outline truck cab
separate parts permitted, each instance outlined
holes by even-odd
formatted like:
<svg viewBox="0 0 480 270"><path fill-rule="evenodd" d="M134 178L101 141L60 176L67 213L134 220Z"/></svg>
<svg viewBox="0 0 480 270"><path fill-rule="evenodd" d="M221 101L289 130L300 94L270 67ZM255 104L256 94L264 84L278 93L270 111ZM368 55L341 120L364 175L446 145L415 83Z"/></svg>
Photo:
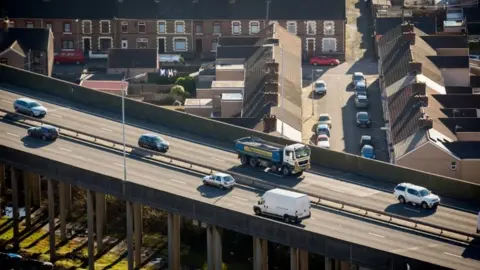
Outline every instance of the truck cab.
<svg viewBox="0 0 480 270"><path fill-rule="evenodd" d="M290 145L285 147L283 152L284 158L283 156L284 163L288 164L292 173L298 173L306 170L310 168L310 155L311 151L309 147L299 143Z"/></svg>

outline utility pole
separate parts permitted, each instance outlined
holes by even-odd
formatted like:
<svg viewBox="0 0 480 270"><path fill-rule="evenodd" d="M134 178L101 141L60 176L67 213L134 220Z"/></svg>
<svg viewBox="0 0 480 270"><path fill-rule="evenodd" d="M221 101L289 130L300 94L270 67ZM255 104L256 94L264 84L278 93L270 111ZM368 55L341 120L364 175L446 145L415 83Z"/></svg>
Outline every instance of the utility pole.
<svg viewBox="0 0 480 270"><path fill-rule="evenodd" d="M31 49L29 49L29 51L27 55L27 59L28 63L27 62L28 66L28 71L31 71Z"/></svg>
<svg viewBox="0 0 480 270"><path fill-rule="evenodd" d="M272 0L266 0L266 19L264 24L264 28L267 27L269 19L269 8L271 1Z"/></svg>

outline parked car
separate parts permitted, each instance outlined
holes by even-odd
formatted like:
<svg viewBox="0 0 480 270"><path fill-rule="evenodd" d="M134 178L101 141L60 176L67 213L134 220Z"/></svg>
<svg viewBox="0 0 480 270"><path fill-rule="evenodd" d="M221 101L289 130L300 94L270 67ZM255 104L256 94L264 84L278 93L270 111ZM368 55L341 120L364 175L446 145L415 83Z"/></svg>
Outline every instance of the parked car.
<svg viewBox="0 0 480 270"><path fill-rule="evenodd" d="M282 219L288 223L299 223L303 220L311 217L310 206L310 200L306 194L275 188L264 193L264 194L253 208L256 215L264 215Z"/></svg>
<svg viewBox="0 0 480 270"><path fill-rule="evenodd" d="M323 134L329 137L330 137L330 130L327 124L318 124L316 130L316 134L317 136Z"/></svg>
<svg viewBox="0 0 480 270"><path fill-rule="evenodd" d="M355 104L356 108L368 108L369 106L369 101L367 97L368 96L362 95L356 95L355 98Z"/></svg>
<svg viewBox="0 0 480 270"><path fill-rule="evenodd" d="M365 82L366 81L360 81L356 83L354 88L356 97L357 96L359 95L363 95L368 96L368 93L367 86Z"/></svg>
<svg viewBox="0 0 480 270"><path fill-rule="evenodd" d="M138 141L138 143L139 147L149 149L166 153L168 151L169 147L169 143L161 137L157 135L153 134L144 134L142 135L141 135Z"/></svg>
<svg viewBox="0 0 480 270"><path fill-rule="evenodd" d="M438 206L440 202L440 198L427 189L423 187L415 185L408 183L401 183L396 186L394 190L394 194L398 201L403 204L406 203L411 203L414 205L419 205L425 209L430 208L434 208Z"/></svg>
<svg viewBox="0 0 480 270"><path fill-rule="evenodd" d="M42 126L32 127L27 130L27 133L29 137L38 138L40 138L45 141L50 140L54 141L55 140L59 137L59 133L57 128L49 125L44 125Z"/></svg>
<svg viewBox="0 0 480 270"><path fill-rule="evenodd" d="M469 55L469 59L476 60L480 60L480 55Z"/></svg>
<svg viewBox="0 0 480 270"><path fill-rule="evenodd" d="M352 74L352 80L351 84L355 87L358 82L366 82L366 79L363 73L361 72L354 72L354 74Z"/></svg>
<svg viewBox="0 0 480 270"><path fill-rule="evenodd" d="M221 189L232 189L234 186L236 182L234 178L231 175L223 173L214 173L216 174L205 176L202 180L204 185L209 185L218 187Z"/></svg>
<svg viewBox="0 0 480 270"><path fill-rule="evenodd" d="M331 124L331 118L329 114L327 113L323 113L325 114L320 114L319 117L318 123L319 125L324 124L328 125L328 126L330 129L332 125Z"/></svg>
<svg viewBox="0 0 480 270"><path fill-rule="evenodd" d="M377 158L376 157L374 146L366 144L368 145L364 145L361 150L361 156L365 158L373 159Z"/></svg>
<svg viewBox="0 0 480 270"><path fill-rule="evenodd" d="M316 146L323 148L331 149L330 148L330 144L328 135L322 134L318 136L316 142Z"/></svg>
<svg viewBox="0 0 480 270"><path fill-rule="evenodd" d="M54 62L57 64L81 64L85 63L85 57L84 52L80 50L71 51L67 51L61 50L58 54L54 56Z"/></svg>
<svg viewBox="0 0 480 270"><path fill-rule="evenodd" d="M16 112L26 114L32 117L42 117L46 115L47 113L47 109L41 105L41 104L34 100L27 98L19 98L14 101L13 105Z"/></svg>
<svg viewBox="0 0 480 270"><path fill-rule="evenodd" d="M309 61L310 65L314 65L315 66L320 65L324 65L335 66L340 64L340 62L338 59L330 57L324 56L312 56Z"/></svg>
<svg viewBox="0 0 480 270"><path fill-rule="evenodd" d="M314 84L314 94L325 95L327 92L327 87L326 83L322 80L317 80Z"/></svg>
<svg viewBox="0 0 480 270"><path fill-rule="evenodd" d="M372 137L368 135L362 135L360 139L360 148L361 148L365 145L372 145L372 146L374 145L372 139Z"/></svg>
<svg viewBox="0 0 480 270"><path fill-rule="evenodd" d="M371 122L370 117L368 113L363 111L362 112L358 112L356 115L356 122L357 126L362 127L367 127L367 128L371 127Z"/></svg>

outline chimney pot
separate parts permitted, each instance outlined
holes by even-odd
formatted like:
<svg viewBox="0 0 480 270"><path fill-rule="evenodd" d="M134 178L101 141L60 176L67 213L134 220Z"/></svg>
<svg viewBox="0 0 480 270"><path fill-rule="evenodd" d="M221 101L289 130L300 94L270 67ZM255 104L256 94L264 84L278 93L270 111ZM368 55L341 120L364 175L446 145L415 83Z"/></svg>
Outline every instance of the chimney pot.
<svg viewBox="0 0 480 270"><path fill-rule="evenodd" d="M425 83L417 82L411 84L413 94L416 95L425 96L426 94L426 85Z"/></svg>
<svg viewBox="0 0 480 270"><path fill-rule="evenodd" d="M420 74L422 74L422 63L418 62L410 62L409 65L409 73Z"/></svg>
<svg viewBox="0 0 480 270"><path fill-rule="evenodd" d="M410 42L411 45L415 45L415 36L416 38L415 32L411 31L412 32L403 32L403 35L405 40Z"/></svg>
<svg viewBox="0 0 480 270"><path fill-rule="evenodd" d="M403 33L408 32L414 32L414 25L410 23L406 22L408 23L405 23L401 25L401 29Z"/></svg>

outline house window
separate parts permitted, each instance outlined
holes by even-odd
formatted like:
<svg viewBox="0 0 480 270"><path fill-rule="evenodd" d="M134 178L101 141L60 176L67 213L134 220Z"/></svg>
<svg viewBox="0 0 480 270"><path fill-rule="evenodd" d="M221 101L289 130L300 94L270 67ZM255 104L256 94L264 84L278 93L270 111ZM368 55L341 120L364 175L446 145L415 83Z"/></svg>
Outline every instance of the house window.
<svg viewBox="0 0 480 270"><path fill-rule="evenodd" d="M124 33L128 33L128 22L126 21L122 21L121 24L121 32Z"/></svg>
<svg viewBox="0 0 480 270"><path fill-rule="evenodd" d="M3 64L8 65L8 59L6 58L0 58L0 64Z"/></svg>
<svg viewBox="0 0 480 270"><path fill-rule="evenodd" d="M74 41L72 40L62 40L62 49L68 49L66 50L73 49L74 49Z"/></svg>
<svg viewBox="0 0 480 270"><path fill-rule="evenodd" d="M174 38L173 41L173 47L174 51L187 51L187 39L185 38Z"/></svg>
<svg viewBox="0 0 480 270"><path fill-rule="evenodd" d="M291 33L296 35L297 33L297 22L293 21L288 21L286 25L287 27L287 31Z"/></svg>
<svg viewBox="0 0 480 270"><path fill-rule="evenodd" d="M158 21L157 23L158 33L166 33L166 22L164 21Z"/></svg>
<svg viewBox="0 0 480 270"><path fill-rule="evenodd" d="M337 42L336 38L323 38L322 41L322 52L336 52L337 50Z"/></svg>
<svg viewBox="0 0 480 270"><path fill-rule="evenodd" d="M66 33L71 33L71 23L63 23L63 31L64 35Z"/></svg>
<svg viewBox="0 0 480 270"><path fill-rule="evenodd" d="M218 41L217 39L213 39L211 42L211 51L216 51L217 49Z"/></svg>
<svg viewBox="0 0 480 270"><path fill-rule="evenodd" d="M217 22L213 24L213 33L216 34L221 34L221 24Z"/></svg>
<svg viewBox="0 0 480 270"><path fill-rule="evenodd" d="M34 52L33 55L33 64L36 65L40 65L41 55L41 53L39 52Z"/></svg>
<svg viewBox="0 0 480 270"><path fill-rule="evenodd" d="M137 48L143 49L144 48L148 48L148 39L144 38L137 38L137 40L136 44Z"/></svg>
<svg viewBox="0 0 480 270"><path fill-rule="evenodd" d="M324 35L334 35L335 33L335 22L333 21L324 21L323 25L324 27Z"/></svg>
<svg viewBox="0 0 480 270"><path fill-rule="evenodd" d="M25 23L25 27L28 28L34 28L34 24L33 21L26 21Z"/></svg>
<svg viewBox="0 0 480 270"><path fill-rule="evenodd" d="M232 29L232 34L235 35L240 35L241 33L241 22L239 21L232 21L231 25Z"/></svg>
<svg viewBox="0 0 480 270"><path fill-rule="evenodd" d="M176 21L175 24L175 33L185 33L185 23L182 21Z"/></svg>
<svg viewBox="0 0 480 270"><path fill-rule="evenodd" d="M203 24L201 23L196 23L195 26L195 33L198 34L203 34Z"/></svg>
<svg viewBox="0 0 480 270"><path fill-rule="evenodd" d="M252 21L250 22L249 23L249 32L252 36L252 34L256 34L260 32L260 22L256 21Z"/></svg>
<svg viewBox="0 0 480 270"><path fill-rule="evenodd" d="M100 21L100 33L105 34L109 34L110 32L110 21L108 20L102 20L104 21Z"/></svg>
<svg viewBox="0 0 480 270"><path fill-rule="evenodd" d="M316 33L316 22L314 21L307 21L306 26L306 31L307 35L315 35Z"/></svg>
<svg viewBox="0 0 480 270"><path fill-rule="evenodd" d="M141 33L146 33L146 23L144 22L138 22L138 32Z"/></svg>
<svg viewBox="0 0 480 270"><path fill-rule="evenodd" d="M92 22L89 20L86 20L82 21L82 33L85 34L91 34L92 32Z"/></svg>
<svg viewBox="0 0 480 270"><path fill-rule="evenodd" d="M51 29L53 33L53 26L52 22L46 22L45 25L45 27Z"/></svg>
<svg viewBox="0 0 480 270"><path fill-rule="evenodd" d="M106 38L99 37L99 50L104 51L106 51L111 48L111 45L112 41L110 37Z"/></svg>

